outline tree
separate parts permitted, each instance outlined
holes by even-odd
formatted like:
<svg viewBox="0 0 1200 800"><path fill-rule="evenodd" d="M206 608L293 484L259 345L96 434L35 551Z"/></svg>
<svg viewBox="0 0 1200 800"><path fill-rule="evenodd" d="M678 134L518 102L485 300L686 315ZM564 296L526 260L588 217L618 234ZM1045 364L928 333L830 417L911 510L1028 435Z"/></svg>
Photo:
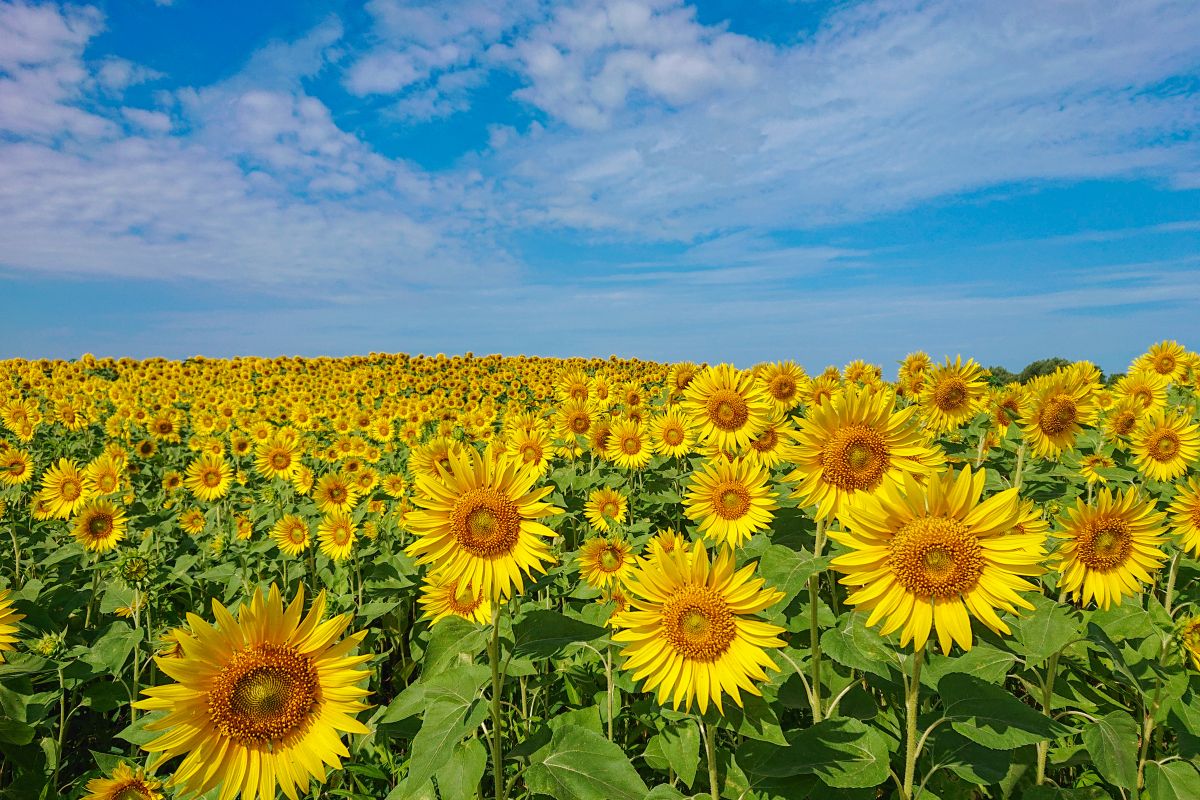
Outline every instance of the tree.
<svg viewBox="0 0 1200 800"><path fill-rule="evenodd" d="M1032 362L1024 368L1018 377L1019 382L1024 384L1036 377L1051 374L1060 367L1068 367L1072 362L1060 357L1053 357Z"/></svg>

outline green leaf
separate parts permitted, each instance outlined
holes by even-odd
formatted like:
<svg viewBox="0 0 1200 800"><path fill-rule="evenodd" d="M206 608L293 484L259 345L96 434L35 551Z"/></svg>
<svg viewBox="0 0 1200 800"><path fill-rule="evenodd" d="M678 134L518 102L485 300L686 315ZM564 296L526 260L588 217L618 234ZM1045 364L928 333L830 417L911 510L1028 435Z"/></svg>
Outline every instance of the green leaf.
<svg viewBox="0 0 1200 800"><path fill-rule="evenodd" d="M1078 615L1069 608L1041 595L1030 598L1036 610L1011 622L1013 637L1010 645L1014 651L1035 663L1040 663L1065 647L1073 640L1080 637L1082 625Z"/></svg>
<svg viewBox="0 0 1200 800"><path fill-rule="evenodd" d="M5 717L0 717L0 741L17 745L26 745L32 741L35 731L34 727L25 723Z"/></svg>
<svg viewBox="0 0 1200 800"><path fill-rule="evenodd" d="M946 726L941 726L935 730L929 741L928 747L934 763L945 764L948 769L964 781L974 785L989 785L996 784L1004 778L1010 766L1010 752L988 748L966 738Z"/></svg>
<svg viewBox="0 0 1200 800"><path fill-rule="evenodd" d="M715 709L710 709L706 717L715 725L733 730L739 734L752 739L786 745L787 741L780 726L778 718L775 713L762 697L752 695L742 695L744 705L739 707L725 703L723 716L717 713Z"/></svg>
<svg viewBox="0 0 1200 800"><path fill-rule="evenodd" d="M140 715L137 720L115 735L119 738L136 745L145 745L162 734L158 731L146 731L145 726L159 720L166 715L166 711L156 711Z"/></svg>
<svg viewBox="0 0 1200 800"><path fill-rule="evenodd" d="M405 785L411 786L414 791L419 790L453 756L455 744L478 725L487 714L487 705L479 696L479 689L490 679L490 669L481 665L465 665L457 669L443 674L426 682L424 695L426 703L422 724L413 740Z"/></svg>
<svg viewBox="0 0 1200 800"><path fill-rule="evenodd" d="M700 761L699 751L701 740L698 726L689 719L668 727L653 737L651 741L658 740L660 749L668 764L687 787L692 788Z"/></svg>
<svg viewBox="0 0 1200 800"><path fill-rule="evenodd" d="M1071 732L1069 728L1053 720L1022 702L1001 687L967 674L951 673L941 679L937 687L943 703L943 714L959 734L986 747L999 750L1011 750L1021 746L1059 738Z"/></svg>
<svg viewBox="0 0 1200 800"><path fill-rule="evenodd" d="M867 788L880 785L888 779L889 742L879 730L855 719L839 718L818 723L809 728L788 732L788 747L777 747L767 743L748 741L737 750L736 760L748 774L770 778L780 778L806 774L814 775L828 786L841 789Z"/></svg>
<svg viewBox="0 0 1200 800"><path fill-rule="evenodd" d="M135 646L142 640L144 632L141 628L134 629L124 622L118 621L111 624L105 632L91 647L84 660L91 664L113 673L119 673Z"/></svg>
<svg viewBox="0 0 1200 800"><path fill-rule="evenodd" d="M1176 760L1163 765L1156 762L1148 762L1145 767L1145 779L1146 793L1149 800L1177 800L1200 797L1200 776L1193 765L1187 762Z"/></svg>
<svg viewBox="0 0 1200 800"><path fill-rule="evenodd" d="M566 726L556 731L544 755L540 752L533 757L525 773L526 784L530 792L544 794L559 800L644 800L649 790L622 750L603 736L577 726Z"/></svg>
<svg viewBox="0 0 1200 800"><path fill-rule="evenodd" d="M762 555L758 563L757 576L764 579L766 586L783 592L784 596L775 607L784 609L798 593L806 588L809 578L827 568L830 557L815 558L808 551L799 551L777 544L771 544Z"/></svg>
<svg viewBox="0 0 1200 800"><path fill-rule="evenodd" d="M1087 725L1082 732L1082 739L1100 775L1108 782L1126 789L1133 790L1137 788L1137 770L1136 755L1138 743L1138 726L1134 719L1123 711L1115 711Z"/></svg>
<svg viewBox="0 0 1200 800"><path fill-rule="evenodd" d="M992 683L1001 684L1016 661L1014 655L981 643L973 647L971 651L956 656L947 656L940 654L930 654L927 666L921 676L922 683L932 688L936 687L941 678L950 673L961 673L970 674Z"/></svg>
<svg viewBox="0 0 1200 800"><path fill-rule="evenodd" d="M876 631L865 626L866 615L852 611L845 614L837 627L827 630L820 636L821 651L839 664L887 679L897 669L894 651Z"/></svg>
<svg viewBox="0 0 1200 800"><path fill-rule="evenodd" d="M607 632L603 627L589 624L550 610L536 610L529 613L514 626L514 657L549 658L559 654L568 646L575 643L591 641L605 636Z"/></svg>
<svg viewBox="0 0 1200 800"><path fill-rule="evenodd" d="M487 765L487 750L479 740L473 738L457 744L449 759L435 774L438 792L442 800L470 800L476 797L477 790Z"/></svg>
<svg viewBox="0 0 1200 800"><path fill-rule="evenodd" d="M429 640L422 662L422 681L434 677L451 668L473 663L476 656L485 649L488 633L477 625L457 616L450 616L441 620L432 627Z"/></svg>

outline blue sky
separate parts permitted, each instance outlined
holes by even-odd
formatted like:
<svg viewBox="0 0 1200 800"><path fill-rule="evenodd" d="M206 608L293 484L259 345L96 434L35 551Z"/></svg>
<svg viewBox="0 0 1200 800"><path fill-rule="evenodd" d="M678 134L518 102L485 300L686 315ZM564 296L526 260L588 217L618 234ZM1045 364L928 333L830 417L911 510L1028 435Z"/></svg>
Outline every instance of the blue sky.
<svg viewBox="0 0 1200 800"><path fill-rule="evenodd" d="M793 357L812 370L862 357L890 367L915 348L1015 367L1048 355L1087 358L1116 371L1153 341L1170 337L1200 348L1200 3L1181 2L875 0L830 3L778 0L511 2L120 0L83 5L0 0L0 357L346 354L380 351L618 355L740 363Z"/></svg>

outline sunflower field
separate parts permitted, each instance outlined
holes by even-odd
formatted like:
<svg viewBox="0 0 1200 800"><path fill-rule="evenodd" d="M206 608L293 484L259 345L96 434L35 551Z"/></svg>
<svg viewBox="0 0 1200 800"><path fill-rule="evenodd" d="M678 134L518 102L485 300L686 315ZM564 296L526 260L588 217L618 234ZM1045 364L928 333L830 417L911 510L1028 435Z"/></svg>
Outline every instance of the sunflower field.
<svg viewBox="0 0 1200 800"><path fill-rule="evenodd" d="M972 359L907 355L893 381L863 360L811 374L790 361L738 367L624 360L374 355L351 358L3 361L0 372L0 799L327 798L558 800L917 798L1200 798L1200 356L1171 341L1157 343L1114 380L1086 361L1004 386Z"/></svg>

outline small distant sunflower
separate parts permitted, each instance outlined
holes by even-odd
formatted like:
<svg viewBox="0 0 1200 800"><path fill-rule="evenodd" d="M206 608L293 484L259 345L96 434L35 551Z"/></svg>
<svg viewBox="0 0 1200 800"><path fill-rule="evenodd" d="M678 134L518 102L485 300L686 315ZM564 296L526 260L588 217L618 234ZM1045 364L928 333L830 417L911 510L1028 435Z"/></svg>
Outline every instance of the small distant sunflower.
<svg viewBox="0 0 1200 800"><path fill-rule="evenodd" d="M180 525L186 532L194 536L200 535L205 529L207 522L206 518L203 512L196 508L188 508L179 517Z"/></svg>
<svg viewBox="0 0 1200 800"><path fill-rule="evenodd" d="M88 464L83 473L85 490L90 496L105 496L117 493L121 488L121 481L125 468L124 459L116 457L105 452Z"/></svg>
<svg viewBox="0 0 1200 800"><path fill-rule="evenodd" d="M751 442L743 453L747 459L769 470L784 462L794 462L798 454L795 442L799 432L791 426L784 417L777 417L770 422Z"/></svg>
<svg viewBox="0 0 1200 800"><path fill-rule="evenodd" d="M1170 481L1184 474L1200 454L1200 425L1192 423L1189 417L1179 412L1169 414L1162 409L1156 409L1130 434L1131 448L1135 462L1142 473L1152 480Z"/></svg>
<svg viewBox="0 0 1200 800"><path fill-rule="evenodd" d="M803 391L810 380L804 370L792 361L781 361L765 365L757 374L772 404L779 413L787 413L802 403Z"/></svg>
<svg viewBox="0 0 1200 800"><path fill-rule="evenodd" d="M72 531L74 538L90 552L104 553L116 547L119 542L125 538L126 532L127 518L123 510L107 500L97 499L88 502L81 510L75 519Z"/></svg>
<svg viewBox="0 0 1200 800"><path fill-rule="evenodd" d="M147 776L141 768L135 769L122 762L113 771L110 778L97 778L89 780L86 786L87 795L82 800L160 800L163 796L160 790L161 782Z"/></svg>
<svg viewBox="0 0 1200 800"><path fill-rule="evenodd" d="M275 523L270 532L270 536L280 550L289 556L298 556L310 546L311 534L309 525L303 518L295 514L287 514Z"/></svg>
<svg viewBox="0 0 1200 800"><path fill-rule="evenodd" d="M695 703L703 715L711 702L723 714L722 695L728 693L741 708L741 691L760 696L756 683L767 679L765 670L779 670L764 649L783 647L785 643L778 637L785 629L752 618L784 597L781 592L763 587L764 579L755 576L755 561L735 571L733 551L724 549L711 564L703 543L696 543L693 548L684 548L640 564L627 582L628 610L613 616L614 641L622 646L623 669L632 672L633 681L645 680L642 691L654 691L659 702L690 710Z"/></svg>
<svg viewBox="0 0 1200 800"><path fill-rule="evenodd" d="M422 616L434 624L448 616L456 616L481 625L489 624L492 620L492 603L482 592L477 590L468 582L443 573L431 572L425 576L421 592L418 600L423 612Z"/></svg>
<svg viewBox="0 0 1200 800"><path fill-rule="evenodd" d="M686 550L690 545L687 538L672 528L660 529L646 544L646 553L648 558L659 558L666 554L682 549Z"/></svg>
<svg viewBox="0 0 1200 800"><path fill-rule="evenodd" d="M647 424L652 449L657 453L674 458L681 458L690 452L696 440L689 421L679 407L672 407L665 412L651 417Z"/></svg>
<svg viewBox="0 0 1200 800"><path fill-rule="evenodd" d="M807 405L814 408L822 406L830 401L841 392L842 386L840 377L836 375L820 375L809 384L805 401Z"/></svg>
<svg viewBox="0 0 1200 800"><path fill-rule="evenodd" d="M313 491L313 498L322 512L327 513L334 511L350 512L358 500L358 489L351 477L340 471L334 471L323 475L319 478Z"/></svg>
<svg viewBox="0 0 1200 800"><path fill-rule="evenodd" d="M1146 413L1139 399L1135 397L1125 397L1115 402L1105 415L1104 428L1107 437L1119 446L1119 440L1126 438L1132 434Z"/></svg>
<svg viewBox="0 0 1200 800"><path fill-rule="evenodd" d="M613 425L605 453L607 459L622 469L641 470L649 463L651 452L649 438L641 423L628 419L618 421Z"/></svg>
<svg viewBox="0 0 1200 800"><path fill-rule="evenodd" d="M1172 531L1178 539L1180 547L1195 556L1200 555L1200 479L1191 476L1186 483L1177 487L1175 495L1168 509Z"/></svg>
<svg viewBox="0 0 1200 800"><path fill-rule="evenodd" d="M601 417L594 419L588 434L588 440L589 446L594 455L600 458L605 458L613 424L611 420Z"/></svg>
<svg viewBox="0 0 1200 800"><path fill-rule="evenodd" d="M258 444L255 448L255 459L254 464L256 471L268 479L291 479L300 465L298 441L290 437L276 435Z"/></svg>
<svg viewBox="0 0 1200 800"><path fill-rule="evenodd" d="M702 370L685 389L682 407L696 426L701 442L711 442L722 448L741 450L769 423L771 407L766 391L751 372L739 370L727 363Z"/></svg>
<svg viewBox="0 0 1200 800"><path fill-rule="evenodd" d="M327 513L318 525L317 533L321 552L334 561L342 561L348 558L353 550L357 532L357 527L347 512L334 509Z"/></svg>
<svg viewBox="0 0 1200 800"><path fill-rule="evenodd" d="M196 498L204 502L211 502L221 499L228 494L233 475L233 470L223 457L206 453L190 463L185 472L184 485Z"/></svg>
<svg viewBox="0 0 1200 800"><path fill-rule="evenodd" d="M48 511L52 517L65 519L73 515L86 503L88 496L86 492L82 473L76 464L67 458L61 458L56 465L47 470L42 478L39 496L47 501Z"/></svg>
<svg viewBox="0 0 1200 800"><path fill-rule="evenodd" d="M472 448L465 448L463 454L451 456L451 466L438 480L419 474L417 480L418 491L412 501L420 508L405 517L405 525L418 537L406 550L421 564L433 562L447 573L476 586L491 599L524 591L524 575L545 571L544 564L555 562L547 541L556 534L539 520L562 511L543 500L555 487L533 488L538 476L503 453L494 465Z"/></svg>
<svg viewBox="0 0 1200 800"><path fill-rule="evenodd" d="M593 415L589 403L583 400L573 400L564 403L555 416L555 434L559 439L574 441L576 436L587 436L592 425Z"/></svg>
<svg viewBox="0 0 1200 800"><path fill-rule="evenodd" d="M1100 488L1094 506L1090 506L1081 498L1059 518L1063 540L1056 553L1057 567L1062 573L1060 586L1083 605L1094 599L1099 607L1106 609L1112 605L1120 605L1123 597L1141 593L1143 584L1153 583L1152 572L1160 567L1167 556L1160 548L1165 538L1165 513L1157 512L1153 499L1139 500L1137 487L1131 487L1123 494L1112 494L1108 488Z"/></svg>
<svg viewBox="0 0 1200 800"><path fill-rule="evenodd" d="M1089 484L1106 484L1108 479L1099 470L1115 467L1115 461L1107 454L1098 452L1084 455L1079 458L1079 473Z"/></svg>
<svg viewBox="0 0 1200 800"><path fill-rule="evenodd" d="M999 635L1011 632L995 611L999 608L1017 614L1017 607L1030 609L1034 607L1017 592L1038 590L1026 577L1041 575L1045 556L1045 534L1015 532L1023 516L1016 489L1008 489L980 502L986 473L965 467L961 472L928 476L925 486L907 474L902 488L888 484L844 510L839 519L847 530L832 529L828 536L850 550L834 558L831 565L845 575L839 582L853 588L846 601L860 610L869 612L868 627L886 619L880 631L884 636L900 629L902 647L912 641L915 649L923 647L933 629L945 654L957 643L964 651L972 648L971 615Z"/></svg>
<svg viewBox="0 0 1200 800"><path fill-rule="evenodd" d="M1143 412L1148 412L1154 409L1165 407L1167 399L1167 390L1170 380L1166 377L1153 372L1142 371L1127 375L1119 380L1113 388L1118 398L1128 398L1135 399Z"/></svg>
<svg viewBox="0 0 1200 800"><path fill-rule="evenodd" d="M776 493L769 489L767 470L748 459L738 459L732 462L723 460L706 462L702 468L691 474L688 490L683 502L687 517L699 523L699 530L707 538L730 547L740 546L754 534L768 528L778 506Z"/></svg>
<svg viewBox="0 0 1200 800"><path fill-rule="evenodd" d="M15 448L11 448L0 453L0 484L11 486L26 484L31 478L33 473L33 462L29 453Z"/></svg>
<svg viewBox="0 0 1200 800"><path fill-rule="evenodd" d="M960 355L952 363L948 357L944 363L931 368L919 401L922 415L930 432L938 433L953 430L970 421L978 411L987 393L983 370L972 358L964 363Z"/></svg>
<svg viewBox="0 0 1200 800"><path fill-rule="evenodd" d="M530 467L539 478L549 470L553 451L553 443L550 434L546 431L539 427L516 430L510 437L507 448L509 455L519 462Z"/></svg>
<svg viewBox="0 0 1200 800"><path fill-rule="evenodd" d="M1091 426L1096 420L1098 412L1087 384L1073 379L1064 371L1038 377L1027 386L1020 422L1022 433L1033 454L1045 458L1057 458L1063 451L1072 447L1085 426Z"/></svg>
<svg viewBox="0 0 1200 800"><path fill-rule="evenodd" d="M617 490L610 487L603 487L591 492L584 508L584 515L594 529L604 532L610 530L611 525L624 523L628 508L627 499Z"/></svg>
<svg viewBox="0 0 1200 800"><path fill-rule="evenodd" d="M183 475L177 471L169 471L163 474L162 483L164 491L169 493L177 491L183 487Z"/></svg>
<svg viewBox="0 0 1200 800"><path fill-rule="evenodd" d="M25 616L15 612L13 607L11 590L0 589L0 664L4 661L3 652L13 650L17 640L16 635L18 628L17 623Z"/></svg>
<svg viewBox="0 0 1200 800"><path fill-rule="evenodd" d="M581 573L585 581L594 588L604 588L612 584L619 585L629 577L637 560L628 542L619 537L593 537L587 540L579 547L578 558Z"/></svg>
<svg viewBox="0 0 1200 800"><path fill-rule="evenodd" d="M309 791L310 783L324 784L327 766L340 770L342 758L350 758L340 733L369 734L369 729L355 718L368 707L360 700L370 693L362 687L370 673L357 667L372 658L371 654L349 655L365 636L365 631L340 638L352 618L346 613L323 622L326 595L320 593L303 619L303 588L285 610L277 586L272 586L268 595L256 590L235 617L214 598L213 606L216 628L195 614L188 616L192 634L179 637L182 658L156 658L159 669L178 682L145 689L146 698L134 704L139 710L167 712L164 717L145 726L148 731L162 733L142 747L157 755L149 767L154 771L176 756L184 757L166 786L180 786L186 794L204 794L220 785L222 798L274 798L278 789L291 799Z"/></svg>
<svg viewBox="0 0 1200 800"><path fill-rule="evenodd" d="M385 494L394 499L399 499L405 496L408 487L408 483L405 477L401 474L395 473L384 475L381 482L381 486Z"/></svg>
<svg viewBox="0 0 1200 800"><path fill-rule="evenodd" d="M147 439L139 442L134 449L135 453L141 458L146 459L153 457L157 451L157 445L155 441L151 439Z"/></svg>

